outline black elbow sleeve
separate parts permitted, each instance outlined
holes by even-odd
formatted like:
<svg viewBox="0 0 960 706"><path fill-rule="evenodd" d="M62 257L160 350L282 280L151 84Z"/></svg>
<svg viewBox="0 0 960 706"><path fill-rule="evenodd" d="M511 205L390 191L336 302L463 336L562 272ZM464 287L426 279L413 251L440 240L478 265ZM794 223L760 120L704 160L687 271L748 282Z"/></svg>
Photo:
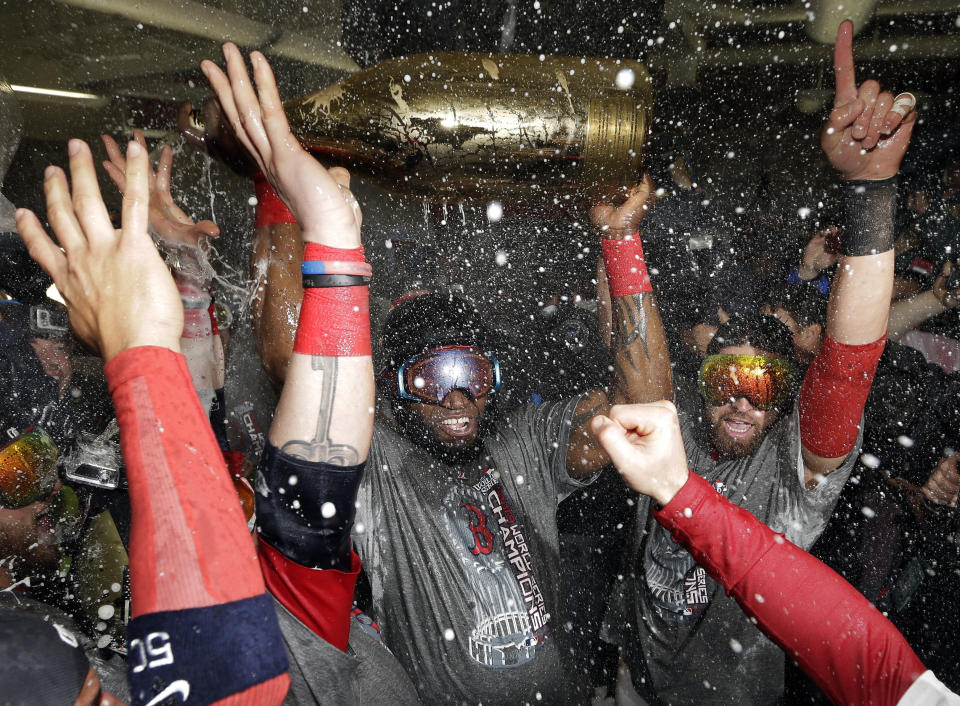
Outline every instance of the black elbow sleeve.
<svg viewBox="0 0 960 706"><path fill-rule="evenodd" d="M351 567L350 537L356 512L356 502L365 462L354 466L339 466L295 458L268 444L262 455L256 487L256 510L258 530L262 538L288 558L302 565L313 568L349 571Z"/></svg>

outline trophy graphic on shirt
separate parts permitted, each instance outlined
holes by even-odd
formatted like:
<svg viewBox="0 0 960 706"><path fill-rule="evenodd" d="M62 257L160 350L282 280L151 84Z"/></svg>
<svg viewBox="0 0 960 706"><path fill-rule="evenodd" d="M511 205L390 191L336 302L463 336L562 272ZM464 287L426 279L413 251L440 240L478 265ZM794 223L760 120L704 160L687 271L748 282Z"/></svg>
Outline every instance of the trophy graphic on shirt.
<svg viewBox="0 0 960 706"><path fill-rule="evenodd" d="M522 528L516 518L499 482L497 471L487 471L476 486L460 485L452 488L445 501L446 511L445 524L459 551L465 582L464 590L472 596L474 625L468 636L469 651L472 658L486 667L514 667L534 659L538 646L550 632L548 615L531 563Z"/></svg>

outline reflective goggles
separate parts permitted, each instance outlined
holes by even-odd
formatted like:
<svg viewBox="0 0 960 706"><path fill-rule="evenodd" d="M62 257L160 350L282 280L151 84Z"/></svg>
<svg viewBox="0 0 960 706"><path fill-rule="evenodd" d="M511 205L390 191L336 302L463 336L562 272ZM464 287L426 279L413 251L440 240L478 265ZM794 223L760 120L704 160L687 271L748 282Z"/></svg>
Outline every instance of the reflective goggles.
<svg viewBox="0 0 960 706"><path fill-rule="evenodd" d="M501 383L500 366L494 355L469 346L449 346L434 349L410 359L398 369L396 379L399 396L404 399L420 402L439 403L454 389L465 390L474 399L499 390Z"/></svg>
<svg viewBox="0 0 960 706"><path fill-rule="evenodd" d="M41 429L34 427L4 446L0 451L0 505L10 508L18 508L48 497L58 481L57 463L58 453L57 447L51 437Z"/></svg>
<svg viewBox="0 0 960 706"><path fill-rule="evenodd" d="M794 367L788 360L755 355L718 355L707 356L701 367L699 377L699 387L701 395L710 406L724 406L741 397L746 398L754 408L764 411L777 407L790 397L793 391Z"/></svg>

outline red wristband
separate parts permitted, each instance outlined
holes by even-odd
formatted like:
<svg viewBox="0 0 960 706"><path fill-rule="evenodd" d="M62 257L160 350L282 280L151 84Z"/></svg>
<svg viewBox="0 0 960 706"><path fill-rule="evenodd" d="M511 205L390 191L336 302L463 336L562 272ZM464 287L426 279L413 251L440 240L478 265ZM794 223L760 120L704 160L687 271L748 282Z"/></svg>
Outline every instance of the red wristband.
<svg viewBox="0 0 960 706"><path fill-rule="evenodd" d="M355 248L348 249L332 247L312 242L306 242L304 250L303 261L329 261L352 262L365 262L364 250L362 246Z"/></svg>
<svg viewBox="0 0 960 706"><path fill-rule="evenodd" d="M278 224L291 223L297 223L296 219L262 173L258 172L253 177L257 202L255 228L267 227Z"/></svg>
<svg viewBox="0 0 960 706"><path fill-rule="evenodd" d="M296 337L294 343L294 352L299 354L328 357L351 356L370 356L372 352L369 319L369 290L367 286L308 288L304 290L304 295ZM363 248L349 249L334 248L314 243L306 243L304 260L334 260L344 262L364 262Z"/></svg>
<svg viewBox="0 0 960 706"><path fill-rule="evenodd" d="M617 297L653 291L646 265L640 236L638 231L627 239L615 240L601 237L601 244L606 274L608 281L611 297Z"/></svg>

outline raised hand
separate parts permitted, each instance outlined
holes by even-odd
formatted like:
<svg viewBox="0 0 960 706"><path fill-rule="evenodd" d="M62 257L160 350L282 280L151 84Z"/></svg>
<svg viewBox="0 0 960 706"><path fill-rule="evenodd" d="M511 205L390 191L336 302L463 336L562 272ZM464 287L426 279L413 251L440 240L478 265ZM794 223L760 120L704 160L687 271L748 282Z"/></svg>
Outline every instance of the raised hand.
<svg viewBox="0 0 960 706"><path fill-rule="evenodd" d="M196 224L174 201L170 191L170 184L173 156L170 145L164 145L156 171L148 165L148 178L150 194L149 205L149 224L163 240L176 243L183 243L196 247L203 237L216 237L220 232L218 226L211 221L205 219ZM122 194L126 189L126 158L113 138L108 135L101 135L110 161L104 161L102 165ZM144 151L148 151L143 132L134 131L134 138Z"/></svg>
<svg viewBox="0 0 960 706"><path fill-rule="evenodd" d="M244 177L251 177L257 172L258 168L252 157L241 143L225 119L219 101L215 98L207 98L199 110L194 110L192 104L188 102L181 105L178 115L178 126L182 135L186 141L197 149L223 162L237 174Z"/></svg>
<svg viewBox="0 0 960 706"><path fill-rule="evenodd" d="M956 453L947 458L941 459L936 468L922 488L923 495L932 502L957 508L958 496L960 492L960 473L958 473L958 455Z"/></svg>
<svg viewBox="0 0 960 706"><path fill-rule="evenodd" d="M299 222L304 240L340 248L354 248L360 245L361 211L349 188L349 172L341 168L326 169L303 148L291 132L281 103L274 76L267 60L259 51L250 54L256 91L249 78L242 54L234 44L228 42L222 46L227 68L226 74L212 61L204 61L201 67L216 92L225 116L237 137Z"/></svg>
<svg viewBox="0 0 960 706"><path fill-rule="evenodd" d="M804 249L798 273L801 279L809 280L814 278L821 272L837 263L838 254L827 249L828 238L835 236L839 229L835 226L830 226L817 231L808 242Z"/></svg>
<svg viewBox="0 0 960 706"><path fill-rule="evenodd" d="M686 482L689 472L676 409L668 400L647 404L613 405L608 416L598 415L590 422L593 432L629 486L636 491L650 496L661 505L667 504Z"/></svg>
<svg viewBox="0 0 960 706"><path fill-rule="evenodd" d="M834 66L836 85L834 107L828 118L821 136L821 145L831 164L845 180L882 180L896 174L908 146L916 119L915 98L911 93L902 93L895 97L889 92L882 91L879 82L870 79L857 86L853 56L853 24L848 20L839 25L834 51Z"/></svg>
<svg viewBox="0 0 960 706"><path fill-rule="evenodd" d="M590 209L590 217L595 226L600 230L603 237L613 239L621 239L638 231L640 223L648 211L648 201L653 188L652 181L648 173L639 184L630 189L624 202L619 205L615 205L608 201L602 201L593 205Z"/></svg>
<svg viewBox="0 0 960 706"><path fill-rule="evenodd" d="M47 235L35 214L27 209L18 209L16 216L18 229L32 257L53 280L66 302L72 327L78 337L108 360L127 348L145 345L161 346L177 351L183 326L183 312L176 286L147 231L150 169L147 151L137 142L130 142L127 149L121 230L113 229L101 195L89 146L81 140L71 140L68 147L72 190L62 169L51 166L46 169L44 184L48 219L56 235L59 246Z"/></svg>
<svg viewBox="0 0 960 706"><path fill-rule="evenodd" d="M949 288L952 283L955 287L955 282L951 282L952 278L953 270L957 265L947 260L944 264L939 275L936 279L932 288L934 294L941 305L947 308L954 308L960 305L960 289L956 288Z"/></svg>

